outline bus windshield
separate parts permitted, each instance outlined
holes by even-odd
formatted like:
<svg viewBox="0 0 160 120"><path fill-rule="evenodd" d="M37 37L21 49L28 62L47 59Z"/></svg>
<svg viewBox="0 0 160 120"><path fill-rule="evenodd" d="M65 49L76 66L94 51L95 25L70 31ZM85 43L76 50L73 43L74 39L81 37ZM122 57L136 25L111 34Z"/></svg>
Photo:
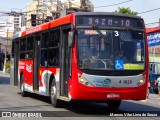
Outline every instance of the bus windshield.
<svg viewBox="0 0 160 120"><path fill-rule="evenodd" d="M93 69L100 70L98 69L107 70L144 70L145 68L145 47L144 32L128 30L112 30L98 29L98 31L95 29L79 29L77 30L78 34L78 40L77 38L78 47L78 56L79 68L82 69Z"/></svg>

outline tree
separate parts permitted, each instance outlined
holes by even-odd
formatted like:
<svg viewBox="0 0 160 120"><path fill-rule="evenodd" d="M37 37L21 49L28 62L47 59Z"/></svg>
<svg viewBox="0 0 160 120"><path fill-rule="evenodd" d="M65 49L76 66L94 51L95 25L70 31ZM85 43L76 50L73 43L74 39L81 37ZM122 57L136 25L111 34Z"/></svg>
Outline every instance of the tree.
<svg viewBox="0 0 160 120"><path fill-rule="evenodd" d="M118 10L113 11L116 13L128 14L135 15L139 14L138 13L138 12L131 11L129 7L127 8L122 7L121 9L119 6Z"/></svg>

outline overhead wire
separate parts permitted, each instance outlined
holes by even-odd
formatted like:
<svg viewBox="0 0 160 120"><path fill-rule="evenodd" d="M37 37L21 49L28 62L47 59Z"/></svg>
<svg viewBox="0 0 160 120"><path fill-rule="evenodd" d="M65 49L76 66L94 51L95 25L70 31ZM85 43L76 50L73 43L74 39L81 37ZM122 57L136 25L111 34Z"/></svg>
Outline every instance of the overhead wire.
<svg viewBox="0 0 160 120"><path fill-rule="evenodd" d="M109 5L101 6L93 7L95 8L108 7L114 6L126 3L133 1L134 0L128 0L123 2L122 2Z"/></svg>
<svg viewBox="0 0 160 120"><path fill-rule="evenodd" d="M123 2L110 5L100 6L94 7L96 8L107 7L114 6L122 4L133 1L131 0ZM149 10L140 12L136 13L138 14L143 14L155 11L160 10L160 8L156 8L154 9ZM144 24L148 26L160 23L158 22L152 22L154 23L150 23Z"/></svg>
<svg viewBox="0 0 160 120"><path fill-rule="evenodd" d="M147 25L156 24L160 22L154 22L152 23L148 23L144 25Z"/></svg>
<svg viewBox="0 0 160 120"><path fill-rule="evenodd" d="M114 6L122 4L133 1L134 0L130 0L122 2L109 5L99 6L93 8L96 8L107 7ZM147 10L147 11L138 12L138 14L142 14L154 11L159 10L160 10L160 8L156 8L156 9Z"/></svg>
<svg viewBox="0 0 160 120"><path fill-rule="evenodd" d="M149 10L141 12L137 13L139 14L142 14L154 11L159 10L160 10L160 8L156 8L156 9Z"/></svg>

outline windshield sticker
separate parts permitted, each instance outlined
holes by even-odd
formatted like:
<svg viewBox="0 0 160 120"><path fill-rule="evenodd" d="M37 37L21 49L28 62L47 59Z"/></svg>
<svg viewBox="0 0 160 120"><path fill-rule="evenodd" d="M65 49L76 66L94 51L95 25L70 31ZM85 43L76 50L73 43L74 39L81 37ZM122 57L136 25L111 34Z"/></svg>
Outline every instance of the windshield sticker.
<svg viewBox="0 0 160 120"><path fill-rule="evenodd" d="M115 60L115 70L124 70L124 64L123 60Z"/></svg>
<svg viewBox="0 0 160 120"><path fill-rule="evenodd" d="M94 30L86 30L85 29L84 34L89 35L99 34Z"/></svg>
<svg viewBox="0 0 160 120"><path fill-rule="evenodd" d="M134 64L124 64L124 69L127 70L144 70L144 65Z"/></svg>

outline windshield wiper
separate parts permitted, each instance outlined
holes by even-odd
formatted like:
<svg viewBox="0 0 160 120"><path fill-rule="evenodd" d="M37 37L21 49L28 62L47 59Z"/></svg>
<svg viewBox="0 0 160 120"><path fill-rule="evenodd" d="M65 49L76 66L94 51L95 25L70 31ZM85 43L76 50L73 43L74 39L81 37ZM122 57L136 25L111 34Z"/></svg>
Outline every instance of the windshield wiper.
<svg viewBox="0 0 160 120"><path fill-rule="evenodd" d="M98 34L105 42L106 43L109 45L110 44L108 39L106 39L106 38L99 29L98 26L94 25L93 28L93 29L97 31Z"/></svg>

